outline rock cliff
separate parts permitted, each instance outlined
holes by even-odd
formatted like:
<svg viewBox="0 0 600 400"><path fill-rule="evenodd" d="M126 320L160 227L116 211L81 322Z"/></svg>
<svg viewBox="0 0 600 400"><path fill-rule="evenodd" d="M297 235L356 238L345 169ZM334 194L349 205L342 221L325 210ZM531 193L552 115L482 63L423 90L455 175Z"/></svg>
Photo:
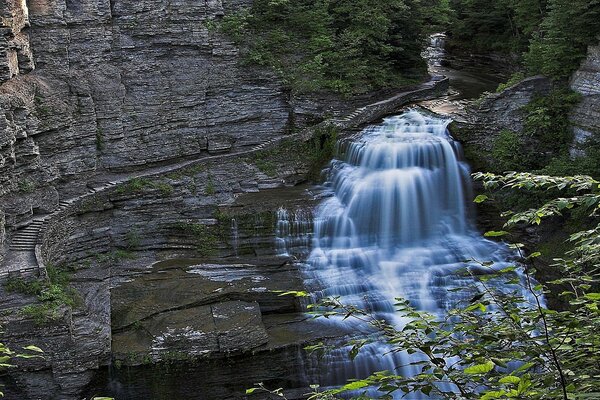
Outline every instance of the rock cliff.
<svg viewBox="0 0 600 400"><path fill-rule="evenodd" d="M107 171L130 170L220 151L243 148L283 134L288 127L290 111L288 96L270 72L239 66L236 48L219 34L208 29L207 22L246 5L247 1L223 1L219 0L146 2L142 1L75 0L2 0L2 34L0 40L0 207L6 215L6 224L11 228L35 214L48 212L57 208L61 198L85 190L86 181Z"/></svg>
<svg viewBox="0 0 600 400"><path fill-rule="evenodd" d="M581 146L587 139L600 134L600 44L589 47L587 58L573 76L570 83L570 88L582 95L582 99L572 112L571 116L571 120L574 126L574 145L571 154L576 155L582 154Z"/></svg>

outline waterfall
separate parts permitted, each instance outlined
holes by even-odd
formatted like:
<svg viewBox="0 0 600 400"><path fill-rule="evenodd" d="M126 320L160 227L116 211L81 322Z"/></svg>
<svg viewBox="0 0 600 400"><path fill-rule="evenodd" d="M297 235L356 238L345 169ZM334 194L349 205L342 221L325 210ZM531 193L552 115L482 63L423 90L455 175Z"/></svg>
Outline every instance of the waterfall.
<svg viewBox="0 0 600 400"><path fill-rule="evenodd" d="M312 237L313 223L312 213L308 210L296 209L293 213L282 207L277 211L276 240L276 246L277 254L281 256L292 256L301 258L305 258L310 252L310 245Z"/></svg>
<svg viewBox="0 0 600 400"><path fill-rule="evenodd" d="M230 235L231 239L231 243L234 251L234 255L237 257L239 254L239 232L237 220L233 217L231 220L231 228L230 226L231 233Z"/></svg>
<svg viewBox="0 0 600 400"><path fill-rule="evenodd" d="M477 284L473 278L458 276L456 272L465 268L465 260L493 261L495 268L506 268L515 256L505 245L487 240L478 233L469 221L471 180L468 165L461 160L460 145L451 138L447 129L450 120L429 117L414 110L401 115L388 118L380 125L368 128L355 140L345 146L343 156L331 162L325 187L330 193L315 210L313 219L312 248L303 269L306 283L316 299L331 296L339 297L343 303L360 307L399 327L406 323L394 310L395 299L401 297L409 300L414 307L440 316L471 294L450 289L467 286L477 290ZM414 367L401 367L416 359L405 353L390 353L386 344L376 343L366 346L355 360L349 361L346 349L338 349L327 358L326 372L320 378L321 386L337 386L352 378L363 378L376 371L391 370L401 374L416 374ZM280 251L303 235L305 227L299 228L286 210L280 210L278 228ZM332 318L323 322L358 331L362 329L357 321Z"/></svg>
<svg viewBox="0 0 600 400"><path fill-rule="evenodd" d="M443 33L436 33L429 36L429 44L425 49L422 54L423 58L427 60L430 70L435 71L436 68L442 66L442 62L445 56L445 49L446 35Z"/></svg>

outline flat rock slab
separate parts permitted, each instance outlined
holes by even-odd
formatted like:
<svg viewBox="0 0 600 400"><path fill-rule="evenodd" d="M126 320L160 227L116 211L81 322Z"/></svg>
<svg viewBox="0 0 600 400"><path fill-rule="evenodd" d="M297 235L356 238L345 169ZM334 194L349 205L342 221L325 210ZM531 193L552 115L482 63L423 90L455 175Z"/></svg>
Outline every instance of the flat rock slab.
<svg viewBox="0 0 600 400"><path fill-rule="evenodd" d="M127 365L136 365L176 359L192 359L198 356L250 351L268 342L268 336L262 321L259 305L255 302L230 301L216 304L166 312L137 323L134 329L113 334L112 347L114 357Z"/></svg>
<svg viewBox="0 0 600 400"><path fill-rule="evenodd" d="M150 273L144 274L111 290L112 328L117 332L134 328L138 324L162 313L210 305L232 300L260 303L262 312L294 311L297 307L296 300L289 296L280 297L275 291L299 290L304 286L295 267L276 264L257 265L245 263L235 264L214 264L191 259L168 260L157 264Z"/></svg>

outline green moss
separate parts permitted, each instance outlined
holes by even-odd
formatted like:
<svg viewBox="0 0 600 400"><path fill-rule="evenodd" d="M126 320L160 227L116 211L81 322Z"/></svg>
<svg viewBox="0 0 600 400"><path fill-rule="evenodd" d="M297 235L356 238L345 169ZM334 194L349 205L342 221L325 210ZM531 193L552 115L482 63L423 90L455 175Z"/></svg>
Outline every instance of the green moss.
<svg viewBox="0 0 600 400"><path fill-rule="evenodd" d="M39 280L31 280L18 277L9 277L4 284L5 289L9 292L19 293L29 295L39 295L44 287L43 282Z"/></svg>
<svg viewBox="0 0 600 400"><path fill-rule="evenodd" d="M103 151L105 147L103 131L101 127L99 125L96 130L96 136L95 138L96 148L98 152L102 152Z"/></svg>
<svg viewBox="0 0 600 400"><path fill-rule="evenodd" d="M36 188L36 184L32 180L25 178L23 178L17 182L18 191L22 192L23 193L30 193L34 192Z"/></svg>
<svg viewBox="0 0 600 400"><path fill-rule="evenodd" d="M21 309L21 313L33 319L37 325L42 325L59 318L61 314L60 309L64 307L74 308L82 301L76 290L69 286L71 274L67 269L48 266L47 269L48 277L48 281L32 280L26 280L18 278L9 279L6 284L7 290L20 292L21 293L37 296L38 303L25 306Z"/></svg>
<svg viewBox="0 0 600 400"><path fill-rule="evenodd" d="M215 255L217 253L218 237L205 225L197 223L186 223L182 222L174 225L174 229L193 239L195 243L197 252L199 256L204 257Z"/></svg>
<svg viewBox="0 0 600 400"><path fill-rule="evenodd" d="M95 257L97 263L102 264L115 263L124 260L132 260L136 258L136 254L130 250L132 249L126 248L128 249L118 249L111 252L97 254Z"/></svg>
<svg viewBox="0 0 600 400"><path fill-rule="evenodd" d="M196 164L189 166L176 171L170 173L165 176L169 179L176 180L180 180L186 177L193 177L198 174L205 171L206 167L200 164Z"/></svg>
<svg viewBox="0 0 600 400"><path fill-rule="evenodd" d="M316 128L311 139L305 142L301 142L290 138L282 141L276 146L267 150L263 150L254 154L247 161L254 164L260 171L270 176L275 176L280 165L288 166L295 164L307 166L309 170L306 177L313 180L318 180L323 166L332 159L335 154L339 130L333 126L325 126Z"/></svg>
<svg viewBox="0 0 600 400"><path fill-rule="evenodd" d="M159 190L162 195L167 196L171 195L174 190L173 186L166 182L162 181L153 181L147 178L134 178L126 183L118 187L115 192L118 194L133 194L142 192L147 189L153 190Z"/></svg>
<svg viewBox="0 0 600 400"><path fill-rule="evenodd" d="M522 72L516 72L511 76L507 82L499 84L499 85L496 90L497 93L499 93L515 85L524 79L525 79L525 74Z"/></svg>
<svg viewBox="0 0 600 400"><path fill-rule="evenodd" d="M214 195L216 193L216 189L211 175L209 174L207 178L207 182L205 188L205 194L208 196Z"/></svg>
<svg viewBox="0 0 600 400"><path fill-rule="evenodd" d="M265 152L260 154L253 157L254 164L260 171L269 176L273 177L277 175L277 165L273 161L268 159L268 156Z"/></svg>
<svg viewBox="0 0 600 400"><path fill-rule="evenodd" d="M134 250L140 247L141 241L141 237L140 233L136 230L132 229L125 235L126 246L128 250Z"/></svg>

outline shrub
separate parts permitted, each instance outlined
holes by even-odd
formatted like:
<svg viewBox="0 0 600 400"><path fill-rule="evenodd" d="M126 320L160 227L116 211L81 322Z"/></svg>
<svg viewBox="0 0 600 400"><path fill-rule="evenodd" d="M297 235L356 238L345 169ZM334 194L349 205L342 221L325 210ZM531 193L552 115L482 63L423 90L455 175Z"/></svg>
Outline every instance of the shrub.
<svg viewBox="0 0 600 400"><path fill-rule="evenodd" d="M73 288L69 286L70 280L70 274L66 269L49 266L47 267L48 281L34 280L28 280L21 278L10 278L5 284L6 290L36 296L38 303L27 305L21 309L21 313L29 317L33 318L36 324L41 325L60 317L60 309L64 307L72 308L78 305L80 298L77 292Z"/></svg>

